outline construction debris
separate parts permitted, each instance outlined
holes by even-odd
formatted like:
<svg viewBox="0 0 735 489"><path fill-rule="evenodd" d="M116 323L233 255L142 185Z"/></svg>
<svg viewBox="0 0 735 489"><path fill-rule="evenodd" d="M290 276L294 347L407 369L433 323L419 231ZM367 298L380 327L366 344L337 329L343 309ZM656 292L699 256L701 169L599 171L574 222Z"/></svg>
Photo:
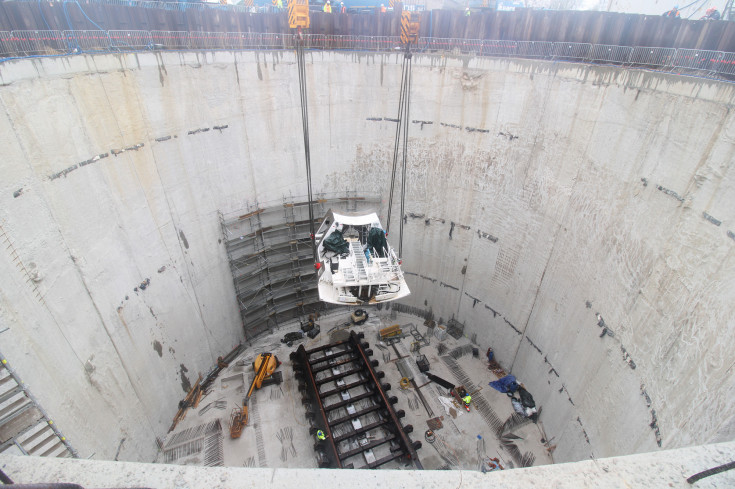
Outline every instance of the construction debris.
<svg viewBox="0 0 735 489"><path fill-rule="evenodd" d="M356 325L360 325L364 324L367 320L369 316L365 310L361 309L356 309L351 315L351 320L352 324Z"/></svg>
<svg viewBox="0 0 735 489"><path fill-rule="evenodd" d="M171 432L169 443L161 442L161 460L187 465L221 465L220 445L226 445L228 464L247 467L292 467L315 466L320 466L370 468L382 466L394 469L414 461L407 453L407 448L417 451L411 438L405 447L399 438L412 430L406 421L429 430L432 448L420 458L426 469L458 469L486 472L553 462L550 453L555 448L527 417L513 413L508 396L482 387L497 376L486 369L493 366L503 373L493 356L470 355L479 344L470 342L474 327L458 340L447 334L443 342L433 341L419 322L416 328L401 312L391 319L385 307L383 313L369 309L370 317L358 329L373 338L372 345L358 342L367 356L363 358L350 332L350 312L320 317L320 323L329 337L306 341L308 335L322 328L313 320L288 326L261 339L250 340L249 352L235 358L221 358L217 360L218 375L209 401L199 403L198 415L180 424ZM241 429L240 443L222 442L221 433L186 430L183 437L176 431L218 418L226 431L229 412L242 398L241 386L247 387L252 381L251 367L258 351L272 351L280 356L294 350L279 341L289 332L295 333L285 339L303 342L304 359L295 350L297 369L275 372L286 383L268 387L259 399L251 398L251 419L246 428L242 420L232 423ZM202 399L206 394L199 379L199 392L188 393L182 404ZM532 396L515 390L516 403L525 412L521 397L530 405ZM386 413L384 400L394 409L401 428L395 428L390 414ZM470 411L466 413L462 398L471 395ZM376 367L381 357L387 362L382 373ZM457 392L457 386L465 386L465 396ZM324 439L316 437L315 429L323 431ZM234 416L244 416L241 404ZM316 395L310 394L312 383L316 386ZM385 397L377 389L376 382L382 387ZM377 340L380 332L387 342ZM298 417L287 426L294 413ZM450 396L453 390L459 399Z"/></svg>
<svg viewBox="0 0 735 489"><path fill-rule="evenodd" d="M282 462L287 462L289 452L293 458L297 456L297 452L293 443L293 428L289 426L280 430L276 434L277 438L281 444L281 453L280 458Z"/></svg>
<svg viewBox="0 0 735 489"><path fill-rule="evenodd" d="M465 325L461 323L452 318L448 321L447 326L447 335L451 336L457 340L461 339L464 334Z"/></svg>
<svg viewBox="0 0 735 489"><path fill-rule="evenodd" d="M430 429L435 431L441 429L443 426L442 422L443 416L442 417L438 417L432 418L427 420L427 424Z"/></svg>
<svg viewBox="0 0 735 489"><path fill-rule="evenodd" d="M504 469L500 462L498 458L484 457L481 464L480 471L484 473L493 471L498 470L504 470Z"/></svg>
<svg viewBox="0 0 735 489"><path fill-rule="evenodd" d="M211 409L217 409L222 410L227 407L227 401L224 397L217 400L204 406L203 408L199 410L198 414L201 416L202 415Z"/></svg>
<svg viewBox="0 0 735 489"><path fill-rule="evenodd" d="M302 339L303 339L304 335L301 331L296 331L298 332L292 332L285 334L283 338L281 339L281 343L286 343L290 348L293 344L293 343Z"/></svg>
<svg viewBox="0 0 735 489"><path fill-rule="evenodd" d="M209 372L202 382L202 390L208 390L212 383L223 369L227 368L232 361L239 355L243 347L241 343L224 357L218 357L216 366Z"/></svg>
<svg viewBox="0 0 735 489"><path fill-rule="evenodd" d="M379 331L379 336L381 341L386 341L390 339L394 339L402 337L403 332L401 327L397 324L384 328Z"/></svg>
<svg viewBox="0 0 735 489"><path fill-rule="evenodd" d="M447 353L456 360L468 354L472 353L473 347L472 343L471 344L463 345L455 348Z"/></svg>
<svg viewBox="0 0 735 489"><path fill-rule="evenodd" d="M208 466L223 466L222 439L222 429L219 419L208 423L199 425L174 434L166 443L163 448L164 460L165 463L171 463L184 458L195 456L198 458L203 451L204 453L204 464Z"/></svg>
<svg viewBox="0 0 735 489"><path fill-rule="evenodd" d="M186 410L190 407L196 408L203 394L202 388L200 383L203 377L200 374L199 377L195 384L189 391L183 400L179 401L179 408L168 431L169 432L173 431L179 421L185 418L186 414Z"/></svg>

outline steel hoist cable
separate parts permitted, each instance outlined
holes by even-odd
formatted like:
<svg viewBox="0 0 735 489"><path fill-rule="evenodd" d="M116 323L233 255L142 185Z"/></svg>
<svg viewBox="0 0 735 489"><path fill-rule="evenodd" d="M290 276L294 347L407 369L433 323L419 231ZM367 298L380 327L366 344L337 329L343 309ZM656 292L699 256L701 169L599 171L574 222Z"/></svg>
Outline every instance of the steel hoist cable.
<svg viewBox="0 0 735 489"><path fill-rule="evenodd" d="M396 136L395 140L387 218L386 223L386 236L390 231L390 227L393 201L399 157L399 149L402 157L400 203L400 215L398 253L400 258L402 255L402 247L405 206L408 130L410 120L409 116L410 106L410 99L412 56L410 52L410 45L407 44L402 66L402 75L400 92L399 97L399 105L396 129Z"/></svg>
<svg viewBox="0 0 735 489"><path fill-rule="evenodd" d="M408 58L406 72L406 93L404 98L405 108L403 127L404 134L403 137L403 157L401 198L399 236L399 257L402 257L402 246L404 225L406 184L407 159L408 139L408 131L410 119L410 101L411 79L411 53L407 50L406 58Z"/></svg>
<svg viewBox="0 0 735 489"><path fill-rule="evenodd" d="M310 159L309 130L308 115L308 105L307 98L303 38L299 29L296 39L297 49L297 59L299 75L299 82L304 144L308 197L308 203L310 234L310 239L312 247L313 262L317 263L317 257L315 237L314 220L312 189L312 181Z"/></svg>
<svg viewBox="0 0 735 489"><path fill-rule="evenodd" d="M399 151L401 123L404 103L403 105L405 77L406 75L406 66L407 60L404 56L402 67L402 73L401 86L399 92L399 106L397 118L395 142L394 143L394 152L392 165L391 180L386 226L386 234L388 234L390 230L391 214L395 183L398 158Z"/></svg>

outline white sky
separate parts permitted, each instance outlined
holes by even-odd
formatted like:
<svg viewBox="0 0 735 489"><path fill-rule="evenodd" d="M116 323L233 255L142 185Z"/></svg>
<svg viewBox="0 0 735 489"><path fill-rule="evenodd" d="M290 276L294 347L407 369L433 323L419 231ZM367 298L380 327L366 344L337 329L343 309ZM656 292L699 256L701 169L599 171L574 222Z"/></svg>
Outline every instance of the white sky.
<svg viewBox="0 0 735 489"><path fill-rule="evenodd" d="M583 10L607 10L610 6L610 11L617 12L646 14L649 15L660 15L674 7L677 3L681 8L694 0L578 0L576 9ZM727 0L701 0L694 5L686 9L682 10L682 17L686 18L691 15L693 19L697 19L704 15L705 10L709 7L715 7L722 12ZM526 3L536 6L552 7L564 3L573 3L571 2L561 2L558 0L531 0Z"/></svg>
<svg viewBox="0 0 735 489"><path fill-rule="evenodd" d="M631 13L656 14L660 14L671 9L677 4L681 7L692 3L692 0L653 0L614 0L611 2L609 0L603 3L611 3L611 12L612 11ZM697 19L704 15L705 10L710 7L714 7L722 12L727 0L703 0L682 11L682 17L686 18L691 15L693 19ZM589 8L593 8L601 2L593 0L585 0L585 7Z"/></svg>

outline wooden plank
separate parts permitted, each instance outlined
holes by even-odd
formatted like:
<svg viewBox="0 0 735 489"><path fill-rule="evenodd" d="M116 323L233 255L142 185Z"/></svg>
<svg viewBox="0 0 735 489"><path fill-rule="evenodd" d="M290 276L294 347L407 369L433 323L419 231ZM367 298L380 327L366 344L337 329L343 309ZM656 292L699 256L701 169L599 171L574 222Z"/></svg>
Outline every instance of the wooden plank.
<svg viewBox="0 0 735 489"><path fill-rule="evenodd" d="M13 438L19 435L41 419L42 415L35 406L31 406L21 413L0 426L0 444L4 443Z"/></svg>

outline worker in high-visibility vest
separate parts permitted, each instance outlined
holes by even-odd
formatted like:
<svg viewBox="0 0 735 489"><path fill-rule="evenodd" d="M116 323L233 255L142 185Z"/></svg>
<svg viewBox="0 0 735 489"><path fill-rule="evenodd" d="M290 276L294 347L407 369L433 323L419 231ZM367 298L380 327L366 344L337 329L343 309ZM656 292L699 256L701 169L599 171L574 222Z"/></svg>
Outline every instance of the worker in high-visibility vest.
<svg viewBox="0 0 735 489"><path fill-rule="evenodd" d="M680 18L680 11L677 4L676 6L675 4L674 8L662 14L664 17L673 18Z"/></svg>
<svg viewBox="0 0 735 489"><path fill-rule="evenodd" d="M324 432L321 430L317 430L316 435L316 436L319 441L323 441L326 440L326 436Z"/></svg>
<svg viewBox="0 0 735 489"><path fill-rule="evenodd" d="M332 13L330 0L327 0L325 4L324 3L323 12L326 13Z"/></svg>
<svg viewBox="0 0 735 489"><path fill-rule="evenodd" d="M471 398L470 394L468 394L462 398L464 403L469 406L470 402L471 402Z"/></svg>

